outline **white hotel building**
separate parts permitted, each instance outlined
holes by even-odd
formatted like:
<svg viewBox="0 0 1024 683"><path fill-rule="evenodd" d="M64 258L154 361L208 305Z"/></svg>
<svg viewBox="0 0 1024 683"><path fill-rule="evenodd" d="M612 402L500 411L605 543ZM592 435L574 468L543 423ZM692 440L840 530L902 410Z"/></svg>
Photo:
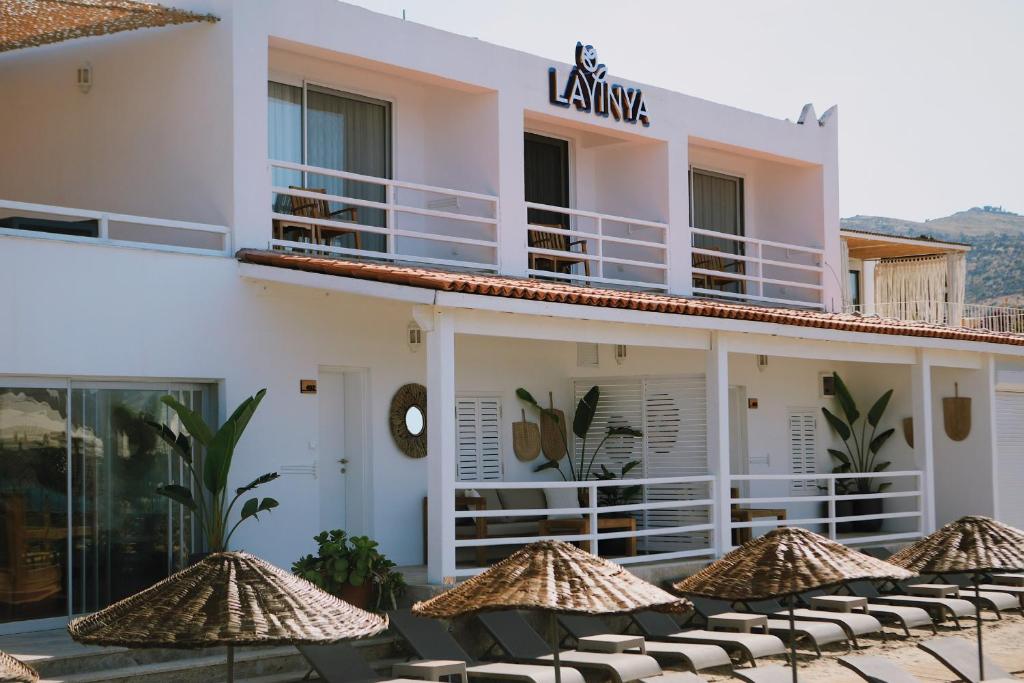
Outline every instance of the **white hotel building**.
<svg viewBox="0 0 1024 683"><path fill-rule="evenodd" d="M623 79L569 43L559 63L329 0L178 0L177 6L219 19L0 52L0 632L49 626L105 605L179 568L199 545L187 514L152 490L181 473L138 422L139 411L159 414L158 396L170 391L217 418L263 386L269 392L240 445L232 476L238 486L270 469L283 475L263 490L282 505L239 531L235 545L288 568L325 528L371 535L399 565L423 566L430 584L468 575L531 538L560 536L635 568L667 567L720 555L738 540L787 521L861 546L903 543L968 512L1024 523L1019 486L1024 478L1024 334L963 306L963 246L840 231L837 109L784 121ZM571 416L578 398L596 384L603 392L592 436L612 426L632 426L644 436L616 438L597 461L614 470L631 459L641 494L609 511L595 479L575 484L516 456L512 424L523 420L519 386ZM824 380L835 371L844 377L863 410L888 388L895 391L881 427L897 429L880 454L892 466L872 479L893 484L884 494L845 500L827 448L841 446L820 412L835 403ZM408 433L403 414L425 390L425 434ZM969 397L966 415L944 416L944 398ZM909 302L897 292L914 281L927 297Z"/></svg>

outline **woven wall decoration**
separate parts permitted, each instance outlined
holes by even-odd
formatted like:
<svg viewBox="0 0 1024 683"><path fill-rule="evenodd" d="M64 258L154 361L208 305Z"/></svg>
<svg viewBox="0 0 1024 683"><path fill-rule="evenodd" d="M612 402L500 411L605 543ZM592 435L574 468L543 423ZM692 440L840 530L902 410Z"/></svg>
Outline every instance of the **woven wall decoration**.
<svg viewBox="0 0 1024 683"><path fill-rule="evenodd" d="M412 458L424 458L427 453L427 437L426 420L427 414L426 389L422 384L410 383L399 388L392 399L389 412L390 431L396 444L403 453ZM421 426L418 432L413 431L417 423ZM418 423L415 414L415 410L419 410Z"/></svg>

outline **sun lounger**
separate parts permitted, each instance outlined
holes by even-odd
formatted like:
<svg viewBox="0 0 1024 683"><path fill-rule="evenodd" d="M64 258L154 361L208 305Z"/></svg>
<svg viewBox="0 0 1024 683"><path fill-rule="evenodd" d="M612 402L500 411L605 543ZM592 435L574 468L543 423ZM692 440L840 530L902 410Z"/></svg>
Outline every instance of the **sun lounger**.
<svg viewBox="0 0 1024 683"><path fill-rule="evenodd" d="M977 592L971 578L963 574L937 577L944 581L959 586L960 598L980 603L983 608L994 610L998 618L1001 618L1001 611L1019 609L1024 610L1024 587L1005 586L985 583L978 585Z"/></svg>
<svg viewBox="0 0 1024 683"><path fill-rule="evenodd" d="M430 660L453 660L466 662L468 679L498 679L526 683L555 683L554 669L549 665L490 662L475 662L447 629L438 621L413 615L409 609L388 612L390 625L419 657ZM568 666L561 666L561 683L585 683L581 672Z"/></svg>
<svg viewBox="0 0 1024 683"><path fill-rule="evenodd" d="M952 637L943 637L920 642L917 646L936 658L963 680L969 683L979 683L978 656L976 645L969 641L962 638ZM1002 680L1014 680L1012 675L989 658L985 656L983 660L984 665L985 681Z"/></svg>
<svg viewBox="0 0 1024 683"><path fill-rule="evenodd" d="M352 646L344 642L325 645L307 644L295 646L322 680L331 683L423 683L414 679L392 678L379 675L356 651Z"/></svg>
<svg viewBox="0 0 1024 683"><path fill-rule="evenodd" d="M632 615L633 621L649 641L658 641L716 645L739 656L739 662L748 662L753 666L757 666L756 658L784 654L786 650L784 643L776 636L765 634L730 633L696 629L683 629L667 614L652 612L639 612Z"/></svg>
<svg viewBox="0 0 1024 683"><path fill-rule="evenodd" d="M792 683L792 670L788 667L775 664L761 666L763 667L740 669L734 670L734 676L750 683Z"/></svg>
<svg viewBox="0 0 1024 683"><path fill-rule="evenodd" d="M731 666L731 658L724 648L716 645L651 641L645 643L645 652L660 662L664 661L675 664L681 663L689 669L695 672L706 668ZM565 614L558 617L560 625L575 639L613 633L601 619L590 616ZM634 654L640 652L639 648L626 651Z"/></svg>
<svg viewBox="0 0 1024 683"><path fill-rule="evenodd" d="M876 655L864 655L860 656L838 658L839 663L853 671L869 683L922 683L922 681L905 670L889 658Z"/></svg>
<svg viewBox="0 0 1024 683"><path fill-rule="evenodd" d="M866 635L881 634L882 626L878 619L868 614L858 613L842 613L803 608L796 608L792 610L794 618L804 621L821 622L835 624L843 630L855 648L859 647L856 637ZM752 601L747 603L748 609L753 612L788 619L790 610L782 605L778 600L772 600Z"/></svg>
<svg viewBox="0 0 1024 683"><path fill-rule="evenodd" d="M931 629L933 633L938 633L935 624L927 610L917 607L890 605L884 605L868 600L867 613L875 617L881 622L898 626L904 631L906 637L910 637L910 628L926 627ZM805 592L799 596L803 599L808 599L812 597L828 595L825 591L819 589Z"/></svg>
<svg viewBox="0 0 1024 683"><path fill-rule="evenodd" d="M810 643L817 656L821 656L821 646L838 642L849 642L850 638L847 633L841 626L813 620L797 619L793 623L794 628L793 632L798 641L802 640ZM716 614L732 611L732 606L726 601L695 597L690 597L697 611L706 619ZM787 613L786 618L767 617L767 627L770 634L778 637L787 642L790 635L790 624Z"/></svg>
<svg viewBox="0 0 1024 683"><path fill-rule="evenodd" d="M478 619L500 648L512 659L519 662L554 665L554 654L551 647L528 623L519 613L512 611L479 613ZM559 652L561 662L571 667L595 672L611 679L615 683L626 683L654 678L662 675L662 671L656 660L649 656L637 654L615 654L567 650Z"/></svg>
<svg viewBox="0 0 1024 683"><path fill-rule="evenodd" d="M954 598L936 598L898 594L881 594L870 580L849 582L846 587L855 595L868 598L870 602L891 605L917 607L927 610L931 614L934 621L941 622L952 619L958 629L961 628L959 617L973 617L977 611L974 605L968 601Z"/></svg>

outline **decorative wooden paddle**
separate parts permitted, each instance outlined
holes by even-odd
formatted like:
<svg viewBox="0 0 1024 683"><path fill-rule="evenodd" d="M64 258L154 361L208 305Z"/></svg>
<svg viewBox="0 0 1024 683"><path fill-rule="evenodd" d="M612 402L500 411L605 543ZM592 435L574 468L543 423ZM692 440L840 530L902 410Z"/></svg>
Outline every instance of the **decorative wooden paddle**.
<svg viewBox="0 0 1024 683"><path fill-rule="evenodd" d="M539 456L541 449L541 436L537 424L526 421L525 409L522 409L522 421L513 423L513 449L517 458L522 461L531 461Z"/></svg>
<svg viewBox="0 0 1024 683"><path fill-rule="evenodd" d="M566 448L567 428L563 411L555 409L553 403L553 394L549 391L549 410L541 412L540 423L540 436L543 453L548 460L557 461L566 456Z"/></svg>
<svg viewBox="0 0 1024 683"><path fill-rule="evenodd" d="M955 396L942 398L945 433L952 441L963 441L971 432L971 397L959 397L958 383L955 383Z"/></svg>

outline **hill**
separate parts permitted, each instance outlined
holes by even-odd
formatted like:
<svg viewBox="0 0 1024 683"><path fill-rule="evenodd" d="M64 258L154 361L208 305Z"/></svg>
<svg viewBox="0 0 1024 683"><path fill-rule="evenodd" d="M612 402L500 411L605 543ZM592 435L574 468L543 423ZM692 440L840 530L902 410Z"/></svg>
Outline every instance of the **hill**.
<svg viewBox="0 0 1024 683"><path fill-rule="evenodd" d="M921 222L885 217L859 215L842 219L841 224L844 228L915 237L924 235L938 239L968 243L973 247L967 258L967 300L971 302L1020 306L1024 301L1024 216L991 206L976 207L947 216Z"/></svg>

